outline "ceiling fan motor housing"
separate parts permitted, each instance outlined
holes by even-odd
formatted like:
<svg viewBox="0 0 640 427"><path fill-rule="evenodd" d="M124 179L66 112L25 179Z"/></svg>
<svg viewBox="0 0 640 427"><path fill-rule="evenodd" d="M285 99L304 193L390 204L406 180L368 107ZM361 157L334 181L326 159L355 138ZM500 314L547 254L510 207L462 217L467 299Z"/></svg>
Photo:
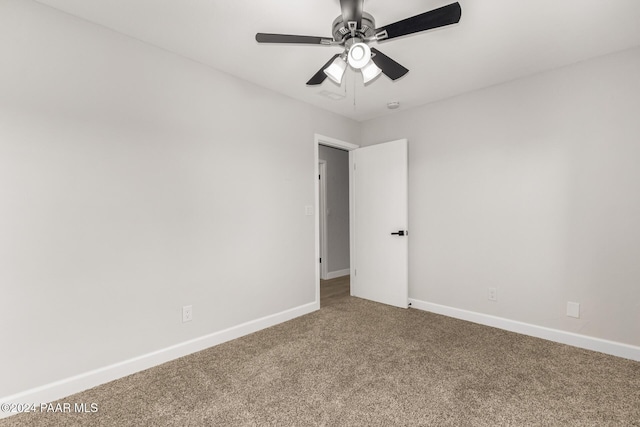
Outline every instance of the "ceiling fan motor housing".
<svg viewBox="0 0 640 427"><path fill-rule="evenodd" d="M348 48L349 41L352 37L351 32L348 27L347 23L345 23L342 14L333 21L332 32L334 40L339 43L346 43ZM360 38L360 39L372 37L375 35L375 21L372 15L362 11L361 27L356 29L356 38ZM354 42L362 41L363 40L358 40Z"/></svg>

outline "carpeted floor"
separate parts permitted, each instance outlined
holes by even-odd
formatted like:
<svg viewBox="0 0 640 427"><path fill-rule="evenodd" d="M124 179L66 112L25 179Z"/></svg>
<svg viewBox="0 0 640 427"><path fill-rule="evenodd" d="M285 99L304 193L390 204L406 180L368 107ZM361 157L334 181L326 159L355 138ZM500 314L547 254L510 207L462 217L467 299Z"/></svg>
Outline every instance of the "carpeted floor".
<svg viewBox="0 0 640 427"><path fill-rule="evenodd" d="M63 402L98 403L98 412L90 414L19 415L0 421L0 426L100 425L107 426L213 426L256 425L299 426L380 426L401 425L458 426L640 426L640 363L571 347L416 310L403 310L351 297L346 293L317 312L67 398Z"/></svg>

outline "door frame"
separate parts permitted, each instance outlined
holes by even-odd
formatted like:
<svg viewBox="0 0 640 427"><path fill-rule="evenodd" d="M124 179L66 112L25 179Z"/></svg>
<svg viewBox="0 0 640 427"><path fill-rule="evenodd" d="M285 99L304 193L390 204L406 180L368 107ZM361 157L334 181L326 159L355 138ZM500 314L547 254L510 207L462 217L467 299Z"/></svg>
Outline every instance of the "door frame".
<svg viewBox="0 0 640 427"><path fill-rule="evenodd" d="M319 209L319 228L320 232L319 236L320 238L319 242L320 246L320 279L326 280L327 276L327 209L326 184L327 162L324 160L319 160L319 199L318 203Z"/></svg>
<svg viewBox="0 0 640 427"><path fill-rule="evenodd" d="M320 193L316 178L319 174L319 145L323 145L344 150L349 152L349 160L351 165L353 154L351 151L361 147L355 144L319 134L314 134L314 176L313 174L315 209L315 272L316 294L315 302L316 310L320 308L320 235L320 226L319 203ZM353 245L354 219L352 212L352 201L353 193L352 172L350 166L349 175L349 200L350 212L349 216L350 232L350 256L353 257ZM353 272L353 266L350 262L350 268L352 274Z"/></svg>

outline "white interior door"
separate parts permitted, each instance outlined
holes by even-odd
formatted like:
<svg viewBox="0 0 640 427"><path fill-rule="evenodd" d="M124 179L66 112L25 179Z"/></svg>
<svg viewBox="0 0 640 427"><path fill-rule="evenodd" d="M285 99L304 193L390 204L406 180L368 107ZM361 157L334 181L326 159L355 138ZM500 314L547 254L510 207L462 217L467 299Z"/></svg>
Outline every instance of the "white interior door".
<svg viewBox="0 0 640 427"><path fill-rule="evenodd" d="M351 295L403 308L408 308L408 172L407 139L390 142L356 149L350 152L351 182L352 195L351 202L352 219L351 224L353 243L351 257Z"/></svg>

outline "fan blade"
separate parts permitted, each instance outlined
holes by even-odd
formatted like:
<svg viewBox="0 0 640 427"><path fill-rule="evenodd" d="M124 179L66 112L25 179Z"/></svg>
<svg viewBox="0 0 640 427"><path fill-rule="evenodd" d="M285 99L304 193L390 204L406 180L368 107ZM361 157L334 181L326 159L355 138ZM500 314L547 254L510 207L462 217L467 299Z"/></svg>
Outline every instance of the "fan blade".
<svg viewBox="0 0 640 427"><path fill-rule="evenodd" d="M334 40L330 38L310 36L292 35L279 34L257 33L256 36L256 40L260 43L286 43L309 44L331 44Z"/></svg>
<svg viewBox="0 0 640 427"><path fill-rule="evenodd" d="M348 22L356 22L355 30L361 27L363 4L364 0L340 0L341 7L343 19L346 28L352 29L348 27Z"/></svg>
<svg viewBox="0 0 640 427"><path fill-rule="evenodd" d="M387 25L376 30L376 36L379 41L389 39L441 27L459 22L462 13L460 4L456 2L452 4L427 12Z"/></svg>
<svg viewBox="0 0 640 427"><path fill-rule="evenodd" d="M336 54L305 84L310 85L320 85L327 77L327 76L324 72L324 70L328 68L336 58L340 56L339 54Z"/></svg>
<svg viewBox="0 0 640 427"><path fill-rule="evenodd" d="M378 50L372 47L371 50L374 54L372 57L372 61L381 69L383 73L393 80L396 80L408 73L409 70L382 53Z"/></svg>

